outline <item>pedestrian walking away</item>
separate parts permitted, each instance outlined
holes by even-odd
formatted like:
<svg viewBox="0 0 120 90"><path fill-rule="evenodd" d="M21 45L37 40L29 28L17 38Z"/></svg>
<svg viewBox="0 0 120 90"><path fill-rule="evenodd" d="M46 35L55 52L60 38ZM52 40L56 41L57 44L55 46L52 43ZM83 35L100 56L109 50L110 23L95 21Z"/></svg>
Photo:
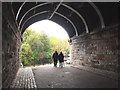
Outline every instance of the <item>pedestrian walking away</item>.
<svg viewBox="0 0 120 90"><path fill-rule="evenodd" d="M60 52L59 56L58 54L59 63L59 67L62 68L63 68L64 62L64 56L62 52Z"/></svg>
<svg viewBox="0 0 120 90"><path fill-rule="evenodd" d="M57 67L58 56L58 52L56 50L53 54L52 58L53 58L54 63L54 67Z"/></svg>

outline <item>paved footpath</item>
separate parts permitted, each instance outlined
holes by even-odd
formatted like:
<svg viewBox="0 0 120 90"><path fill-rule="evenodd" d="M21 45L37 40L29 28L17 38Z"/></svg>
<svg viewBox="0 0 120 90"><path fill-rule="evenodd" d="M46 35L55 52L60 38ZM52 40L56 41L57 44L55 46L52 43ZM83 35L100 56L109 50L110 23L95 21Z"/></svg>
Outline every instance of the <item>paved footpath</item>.
<svg viewBox="0 0 120 90"><path fill-rule="evenodd" d="M89 68L81 67L81 69L76 69L79 68L77 67L73 68L73 67L70 66L72 65L67 65L63 68L56 68L50 65L44 65L42 66L34 67L33 70L34 73L37 86L37 88L118 88L118 81L114 79L108 78L106 76L97 74L98 73L94 73L90 71L88 72L87 70L91 68ZM79 67L80 68L80 65Z"/></svg>
<svg viewBox="0 0 120 90"><path fill-rule="evenodd" d="M46 88L88 88L92 87L97 88L116 88L117 86L118 85L116 80L119 79L116 77L118 77L117 75L111 72L105 72L107 71L92 68L83 66L76 66L72 65L64 66L66 67L61 69L59 68L54 68L53 65L40 65L42 66L30 67L20 68L17 73L16 78L13 82L11 86L11 88L25 88L29 89ZM79 68L81 70L79 70L75 68ZM33 68L33 72L32 70ZM35 74L35 78L34 76ZM87 72L88 71L90 72ZM108 77L110 78L107 78Z"/></svg>
<svg viewBox="0 0 120 90"><path fill-rule="evenodd" d="M17 73L17 75L11 86L11 88L29 88L27 89L32 88L34 89L37 88L36 84L33 73L31 67L26 67L24 68L20 68Z"/></svg>
<svg viewBox="0 0 120 90"><path fill-rule="evenodd" d="M82 70L90 72L101 75L108 78L112 79L117 80L119 79L120 81L120 78L118 78L118 73L110 72L112 71L103 70L99 69L86 66L78 65L71 65L71 67L77 68Z"/></svg>

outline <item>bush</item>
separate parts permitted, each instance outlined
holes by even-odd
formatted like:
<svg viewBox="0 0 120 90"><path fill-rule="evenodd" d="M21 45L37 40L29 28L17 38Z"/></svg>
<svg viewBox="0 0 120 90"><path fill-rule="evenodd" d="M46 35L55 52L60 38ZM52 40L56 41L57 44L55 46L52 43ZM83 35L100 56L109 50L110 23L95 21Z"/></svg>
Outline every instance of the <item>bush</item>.
<svg viewBox="0 0 120 90"><path fill-rule="evenodd" d="M30 65L30 64L28 60L22 60L22 62L23 66L27 66Z"/></svg>

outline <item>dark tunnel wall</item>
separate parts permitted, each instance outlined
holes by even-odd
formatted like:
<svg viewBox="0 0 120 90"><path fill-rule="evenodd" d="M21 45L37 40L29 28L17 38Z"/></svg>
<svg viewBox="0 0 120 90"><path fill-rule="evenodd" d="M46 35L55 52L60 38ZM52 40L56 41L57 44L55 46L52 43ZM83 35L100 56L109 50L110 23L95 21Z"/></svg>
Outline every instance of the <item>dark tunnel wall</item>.
<svg viewBox="0 0 120 90"><path fill-rule="evenodd" d="M2 15L2 88L9 88L9 86L10 86L12 82L15 77L20 65L19 56L20 44L21 46L20 41L20 33L17 26L14 16L11 10L11 6L10 8L9 4L5 3L2 6L2 12L3 10Z"/></svg>

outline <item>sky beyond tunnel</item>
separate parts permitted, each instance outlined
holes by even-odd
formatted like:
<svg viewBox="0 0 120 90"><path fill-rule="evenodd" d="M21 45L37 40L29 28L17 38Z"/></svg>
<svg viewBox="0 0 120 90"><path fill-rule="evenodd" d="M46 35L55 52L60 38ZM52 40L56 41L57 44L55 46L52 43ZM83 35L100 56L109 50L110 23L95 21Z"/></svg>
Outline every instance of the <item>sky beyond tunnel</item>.
<svg viewBox="0 0 120 90"><path fill-rule="evenodd" d="M69 39L69 37L67 33L64 28L59 25L56 23L52 21L48 20L41 20L43 21L39 21L29 26L29 28L30 28L36 32L39 33L42 31L44 31L48 36L52 36L62 39Z"/></svg>

